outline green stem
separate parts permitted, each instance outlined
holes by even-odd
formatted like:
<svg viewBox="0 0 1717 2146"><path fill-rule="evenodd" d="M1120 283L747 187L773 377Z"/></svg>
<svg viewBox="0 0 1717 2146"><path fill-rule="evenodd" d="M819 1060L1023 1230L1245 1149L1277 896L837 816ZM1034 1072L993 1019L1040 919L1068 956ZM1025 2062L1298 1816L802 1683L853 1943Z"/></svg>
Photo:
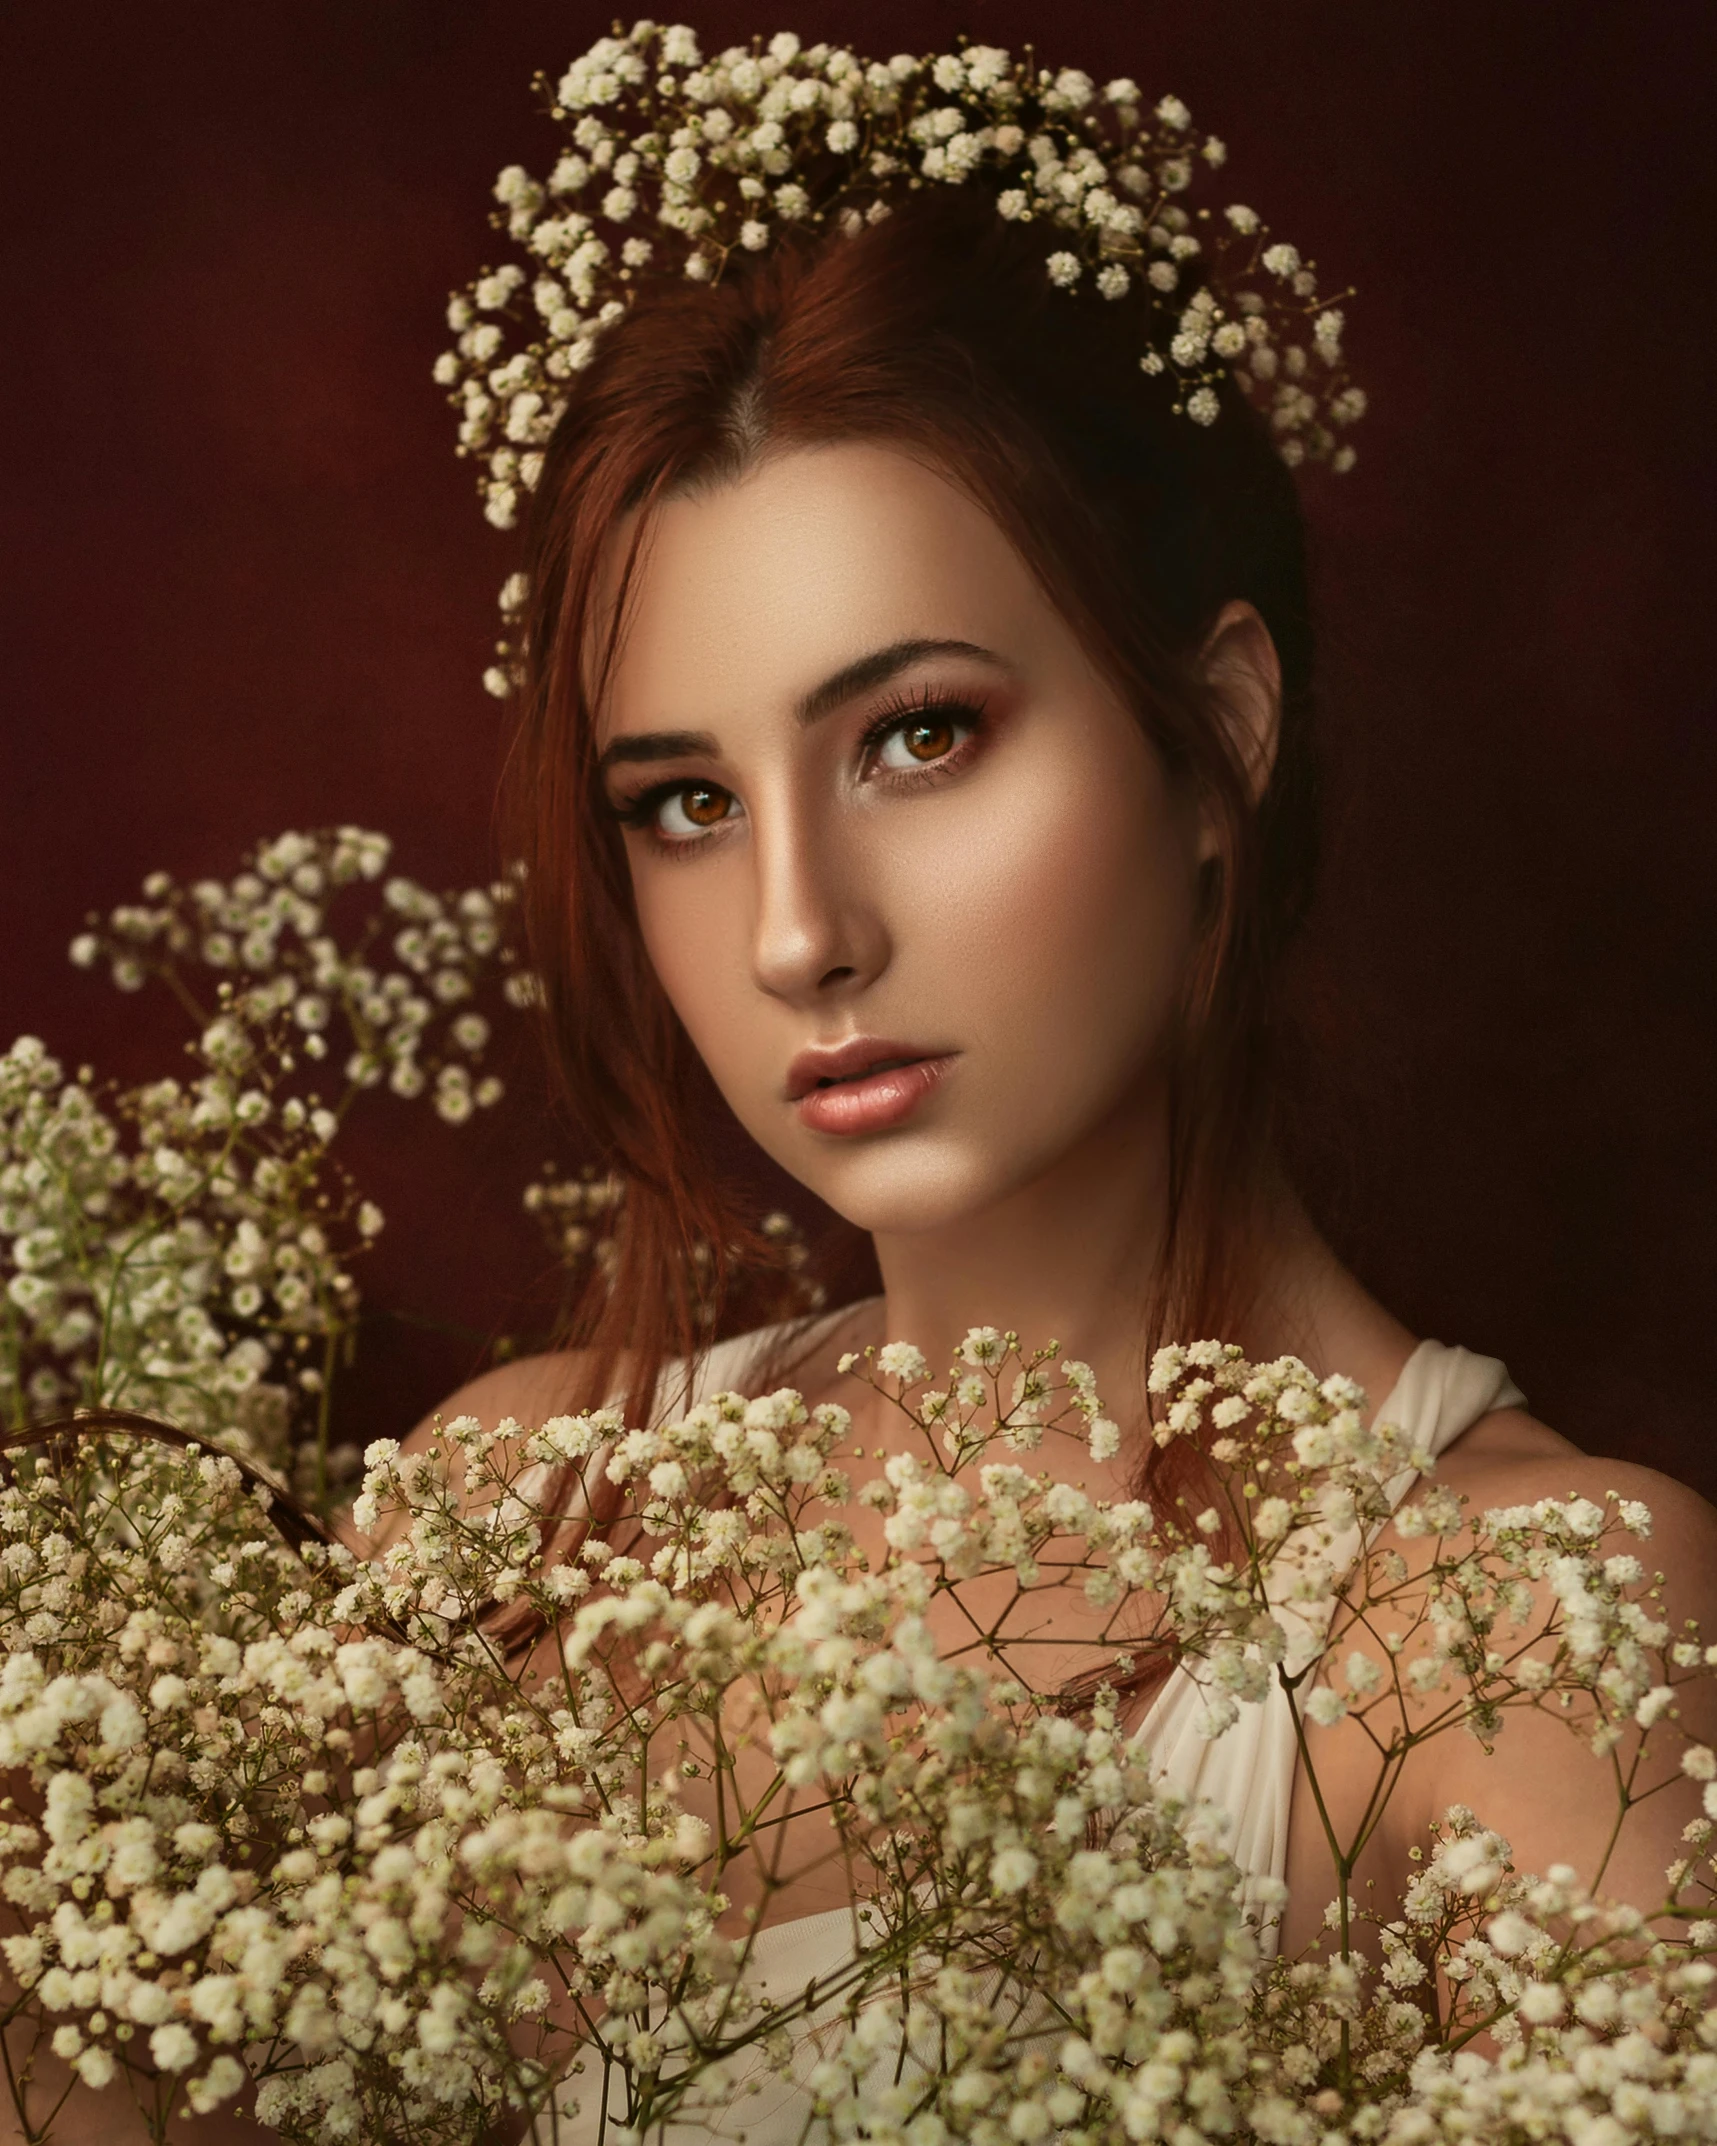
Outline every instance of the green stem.
<svg viewBox="0 0 1717 2146"><path fill-rule="evenodd" d="M1278 1670L1288 1701L1302 1770L1309 1785L1338 1882L1338 1956L1345 1963L1351 1959L1351 1940L1349 1888L1354 1865L1352 1855L1344 1855L1338 1844L1333 1823L1313 1764L1297 1699L1297 1686L1308 1670L1292 1678ZM1351 2087L1351 2023L1344 2017L1341 2022L1338 2067L1340 2088L1345 2095Z"/></svg>

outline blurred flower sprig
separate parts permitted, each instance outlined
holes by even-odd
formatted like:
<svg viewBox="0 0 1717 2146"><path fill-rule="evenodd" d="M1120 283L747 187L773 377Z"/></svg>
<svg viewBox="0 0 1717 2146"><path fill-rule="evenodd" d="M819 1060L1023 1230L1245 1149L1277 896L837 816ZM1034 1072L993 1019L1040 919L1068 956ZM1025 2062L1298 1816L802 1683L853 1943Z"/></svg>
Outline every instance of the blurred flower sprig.
<svg viewBox="0 0 1717 2146"><path fill-rule="evenodd" d="M514 888L508 881L443 896L388 870L387 838L349 827L262 842L230 881L150 875L140 901L93 919L71 948L80 967L106 966L120 989L164 986L189 1018L193 1072L114 1091L85 1070L71 1077L37 1039L21 1038L0 1061L0 1419L16 1428L76 1409L127 1409L153 1414L217 1440L327 1502L332 1381L351 1349L360 1302L351 1262L384 1228L381 1209L359 1191L333 1149L355 1106L373 1090L429 1101L440 1119L457 1126L501 1099L502 1081L484 1066L498 1010L529 1004L533 986L511 936Z"/></svg>

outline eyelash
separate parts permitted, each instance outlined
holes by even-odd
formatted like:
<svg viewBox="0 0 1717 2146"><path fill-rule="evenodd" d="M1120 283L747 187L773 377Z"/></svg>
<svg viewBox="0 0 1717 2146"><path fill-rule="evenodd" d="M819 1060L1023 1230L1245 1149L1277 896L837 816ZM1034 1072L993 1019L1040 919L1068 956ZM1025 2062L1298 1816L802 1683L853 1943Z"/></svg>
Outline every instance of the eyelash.
<svg viewBox="0 0 1717 2146"><path fill-rule="evenodd" d="M885 772L890 785L916 787L937 781L965 762L971 746L986 728L986 702L961 691L928 686L897 696L876 713L860 737L860 767L868 767L882 742L893 733L928 716L940 716L969 733L940 758L915 769L890 769ZM660 807L668 799L700 785L682 779L656 784L610 808L623 827L644 833L657 851L680 859L704 847L704 838L662 836L655 824Z"/></svg>
<svg viewBox="0 0 1717 2146"><path fill-rule="evenodd" d="M888 770L890 778L914 784L927 780L936 780L956 765L963 764L967 749L984 732L986 701L955 690L927 686L897 697L882 708L867 727L861 741L861 758L866 763L889 734L936 714L970 732L938 760L924 763L919 769Z"/></svg>

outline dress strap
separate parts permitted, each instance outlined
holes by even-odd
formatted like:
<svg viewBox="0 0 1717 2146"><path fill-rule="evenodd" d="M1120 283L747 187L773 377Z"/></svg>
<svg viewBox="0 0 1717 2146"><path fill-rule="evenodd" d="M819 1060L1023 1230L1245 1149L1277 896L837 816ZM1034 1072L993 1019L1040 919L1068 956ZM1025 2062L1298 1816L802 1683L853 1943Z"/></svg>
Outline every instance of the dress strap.
<svg viewBox="0 0 1717 2146"><path fill-rule="evenodd" d="M1177 1664L1134 1735L1148 1747L1154 1773L1169 1790L1193 1801L1215 1805L1228 1816L1226 1843L1245 1875L1248 1906L1257 1905L1256 1881L1284 1876L1298 1748L1287 1694L1274 1679L1264 1700L1241 1707L1237 1721L1214 1739L1203 1733L1211 1698L1188 1666ZM1495 1409L1522 1405L1524 1397L1499 1360L1428 1340L1418 1345L1374 1416L1403 1430L1412 1445L1437 1457L1473 1425ZM1298 1667L1321 1652L1325 1641L1288 1598L1274 1601L1277 1616L1290 1630L1290 1660ZM1321 1545L1322 1554L1337 1566L1350 1566L1362 1548L1358 1528L1347 1537ZM1384 1486L1393 1507L1422 1479L1407 1469ZM1271 1595L1291 1596L1293 1574L1284 1568ZM1263 1942L1272 1950L1275 1931L1266 1921Z"/></svg>
<svg viewBox="0 0 1717 2146"><path fill-rule="evenodd" d="M1391 1423L1408 1433L1414 1443L1437 1457L1485 1415L1500 1409L1524 1406L1526 1398L1500 1360L1430 1340L1422 1341L1408 1359L1396 1383L1377 1410L1375 1421ZM1408 1474L1399 1491L1389 1485L1396 1503L1415 1479Z"/></svg>

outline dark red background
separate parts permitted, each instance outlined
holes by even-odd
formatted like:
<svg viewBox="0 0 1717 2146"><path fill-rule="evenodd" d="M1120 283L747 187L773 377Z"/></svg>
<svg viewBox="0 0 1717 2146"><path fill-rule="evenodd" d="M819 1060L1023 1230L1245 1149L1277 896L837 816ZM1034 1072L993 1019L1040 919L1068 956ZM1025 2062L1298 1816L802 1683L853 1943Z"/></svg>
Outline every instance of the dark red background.
<svg viewBox="0 0 1717 2146"><path fill-rule="evenodd" d="M1311 488L1326 639L1332 853L1306 983L1326 1057L1315 1197L1372 1282L1417 1329L1505 1354L1541 1413L1589 1446L1653 1461L1717 1491L1712 1439L1713 745L1709 475L1713 401L1713 13L1703 0L1181 0L1179 5L800 1L795 27L882 55L972 34L1177 93L1232 146L1232 189L1359 291L1349 341L1373 400L1356 475ZM531 0L318 0L83 6L8 9L3 37L5 710L0 736L0 1022L127 1076L166 1069L178 1034L170 1014L66 969L62 949L86 907L126 898L149 867L220 872L259 833L349 819L391 831L402 868L442 885L486 876L500 721L478 685L510 544L483 525L430 374L446 291L493 253L486 193L500 164L550 156L527 84L607 27L596 7ZM463 1135L425 1127L421 1109L379 1116L358 1156L392 1216L371 1289L480 1333L507 1322L537 1259L516 1215L519 1182L551 1143L531 1108ZM474 1337L374 1356L372 1429L394 1429L471 1361ZM723 0L700 11L707 43L749 33L759 19Z"/></svg>

